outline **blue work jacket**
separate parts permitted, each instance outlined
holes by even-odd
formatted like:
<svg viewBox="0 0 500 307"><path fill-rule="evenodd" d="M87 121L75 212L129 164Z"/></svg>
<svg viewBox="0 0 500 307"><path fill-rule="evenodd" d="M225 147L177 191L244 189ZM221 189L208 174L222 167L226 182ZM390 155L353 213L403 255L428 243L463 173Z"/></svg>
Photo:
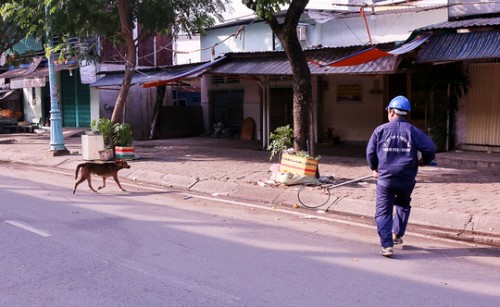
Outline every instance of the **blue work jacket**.
<svg viewBox="0 0 500 307"><path fill-rule="evenodd" d="M421 152L421 157L423 164L428 164L434 160L436 148L434 143L425 133L402 118L394 118L393 120L385 124L378 126L374 131L367 146L366 155L369 167L373 170L378 170L378 184L385 186L409 186L415 184L415 178L417 174L419 163L419 156L418 152Z"/></svg>

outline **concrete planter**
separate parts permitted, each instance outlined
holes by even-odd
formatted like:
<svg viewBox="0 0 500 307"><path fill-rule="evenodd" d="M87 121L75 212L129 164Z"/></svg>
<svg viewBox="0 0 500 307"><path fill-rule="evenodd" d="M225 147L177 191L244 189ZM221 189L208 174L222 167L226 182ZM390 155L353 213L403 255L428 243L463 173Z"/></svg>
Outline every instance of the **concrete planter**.
<svg viewBox="0 0 500 307"><path fill-rule="evenodd" d="M82 159L85 160L99 160L100 156L99 152L105 148L104 145L103 135L83 135L81 136L82 146Z"/></svg>
<svg viewBox="0 0 500 307"><path fill-rule="evenodd" d="M112 160L114 155L113 154L113 150L111 149L107 149L99 151L100 159L102 161L107 161Z"/></svg>

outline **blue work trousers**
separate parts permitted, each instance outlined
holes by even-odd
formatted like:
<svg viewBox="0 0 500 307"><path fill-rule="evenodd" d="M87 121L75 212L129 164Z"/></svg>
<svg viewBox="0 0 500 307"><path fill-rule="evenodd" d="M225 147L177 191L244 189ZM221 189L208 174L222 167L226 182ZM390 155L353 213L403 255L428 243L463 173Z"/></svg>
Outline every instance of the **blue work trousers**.
<svg viewBox="0 0 500 307"><path fill-rule="evenodd" d="M414 188L415 184L399 187L388 187L378 184L377 183L376 198L376 204L375 221L377 225L377 229L380 239L380 243L382 247L390 247L394 246L392 233L402 236L405 234L406 228L410 214L411 208L410 204L411 200L411 195Z"/></svg>

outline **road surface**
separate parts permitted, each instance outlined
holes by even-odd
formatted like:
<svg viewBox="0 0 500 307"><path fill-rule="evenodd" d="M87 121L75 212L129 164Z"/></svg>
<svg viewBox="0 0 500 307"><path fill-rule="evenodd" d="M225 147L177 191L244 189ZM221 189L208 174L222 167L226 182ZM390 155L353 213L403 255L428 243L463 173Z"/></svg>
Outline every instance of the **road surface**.
<svg viewBox="0 0 500 307"><path fill-rule="evenodd" d="M304 209L280 208L226 200L216 196L190 195L186 192L122 183L127 192L122 192L112 180L108 180L106 188L97 193L89 191L84 181L73 196L74 174L3 163L0 167L0 306L495 306L500 304L500 252L498 248L406 235L404 244L395 248L396 256L391 259L380 256L376 231L371 220L364 224L337 222L332 214L323 214ZM93 176L94 187L99 186L100 180Z"/></svg>

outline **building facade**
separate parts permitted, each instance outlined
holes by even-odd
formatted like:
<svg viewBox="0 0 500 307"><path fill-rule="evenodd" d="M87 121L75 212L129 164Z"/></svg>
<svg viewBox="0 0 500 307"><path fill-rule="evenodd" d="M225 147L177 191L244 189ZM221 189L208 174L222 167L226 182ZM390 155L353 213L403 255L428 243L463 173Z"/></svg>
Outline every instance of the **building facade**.
<svg viewBox="0 0 500 307"><path fill-rule="evenodd" d="M256 122L255 138L263 141L263 146L267 144L267 137L276 127L287 124L292 125L292 84L290 70L264 69L255 64L260 60L264 61L267 54L258 52L279 53L282 49L266 23L258 20L249 19L222 25L209 29L207 35L201 38L202 60L208 60L219 55L228 54L238 58L238 53L254 54L254 60L246 63L237 63L231 59L229 64L220 64L202 78L202 102L207 130L227 118L228 114L237 114L237 119L232 118L228 126L236 131L246 117L252 117ZM411 96L411 78L405 75L409 73L401 66L406 55L395 55L391 57L355 65L331 67L310 64L312 75L314 120L317 142L366 142L375 126L384 122L384 108L391 95L402 94ZM398 11L371 9L361 15L359 6L356 10L306 10L298 27L298 35L304 50L313 54L325 54L322 58L329 58L334 61L345 56L350 56L371 46L383 46L389 49L396 48L406 41L411 40L410 36L418 28L447 20L447 9L441 7L425 10L412 8ZM425 118L418 116L413 121L423 129Z"/></svg>

